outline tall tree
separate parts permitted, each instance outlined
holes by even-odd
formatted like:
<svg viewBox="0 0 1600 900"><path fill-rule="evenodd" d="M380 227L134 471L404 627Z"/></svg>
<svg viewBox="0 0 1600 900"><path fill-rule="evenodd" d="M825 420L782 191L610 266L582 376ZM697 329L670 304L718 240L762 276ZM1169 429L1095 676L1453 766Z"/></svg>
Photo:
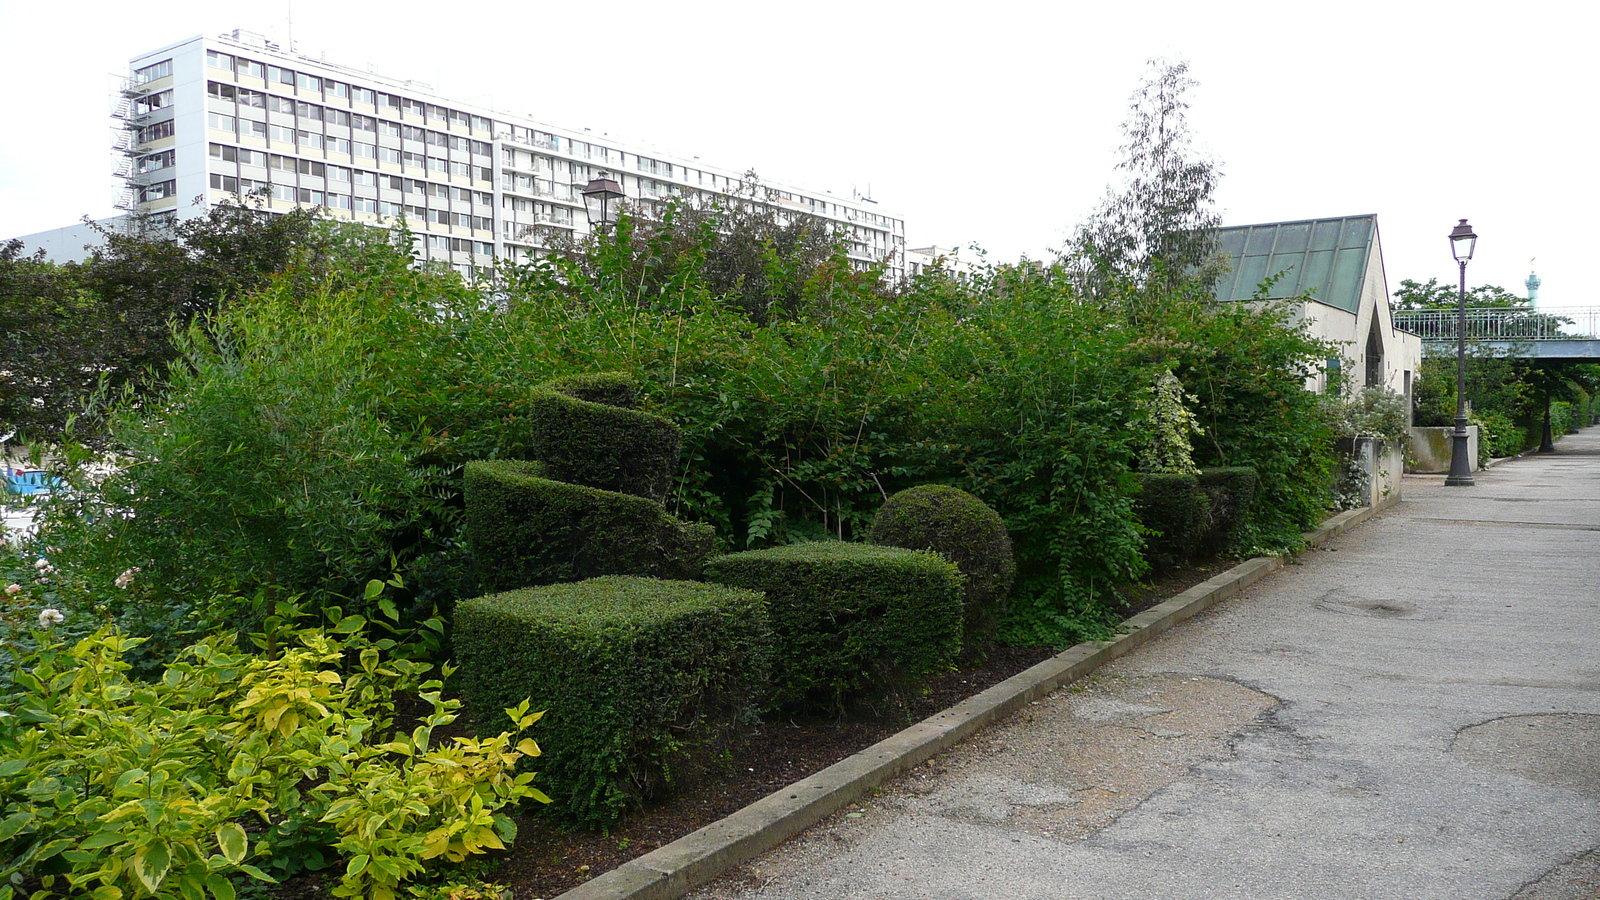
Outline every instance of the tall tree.
<svg viewBox="0 0 1600 900"><path fill-rule="evenodd" d="M1394 308L1400 310L1439 309L1455 309L1459 301L1459 288L1454 284L1440 284L1436 278L1430 278L1425 284L1409 279L1402 279L1400 286L1393 294ZM1466 304L1468 308L1490 308L1527 309L1529 301L1495 285L1481 285L1467 289Z"/></svg>
<svg viewBox="0 0 1600 900"><path fill-rule="evenodd" d="M1188 94L1198 83L1188 76L1188 62L1151 59L1149 72L1132 96L1128 116L1122 126L1124 140L1117 169L1125 175L1121 188L1110 188L1098 211L1078 227L1063 255L1089 297L1107 301L1117 282L1140 289L1173 290L1187 283L1207 282L1215 276L1215 232L1220 222L1213 197L1221 176L1219 166L1195 150L1187 120Z"/></svg>

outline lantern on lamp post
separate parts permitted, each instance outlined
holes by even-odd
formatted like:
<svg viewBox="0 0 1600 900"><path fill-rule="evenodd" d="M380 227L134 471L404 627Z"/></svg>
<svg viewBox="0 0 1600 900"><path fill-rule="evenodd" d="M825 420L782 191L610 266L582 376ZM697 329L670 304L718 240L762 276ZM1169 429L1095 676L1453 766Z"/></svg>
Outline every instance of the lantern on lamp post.
<svg viewBox="0 0 1600 900"><path fill-rule="evenodd" d="M624 197L623 189L617 181L611 179L608 172L601 171L596 178L590 181L581 192L585 204L587 216L592 227L597 233L605 233L618 222L620 204Z"/></svg>
<svg viewBox="0 0 1600 900"><path fill-rule="evenodd" d="M1466 219L1461 219L1450 234L1452 253L1459 266L1459 279L1457 329L1458 335L1457 370L1455 431L1452 437L1452 450L1450 471L1445 481L1446 486L1474 486L1473 471L1475 461L1469 458L1465 389L1466 378L1465 325L1465 273L1468 261L1472 258L1477 237Z"/></svg>

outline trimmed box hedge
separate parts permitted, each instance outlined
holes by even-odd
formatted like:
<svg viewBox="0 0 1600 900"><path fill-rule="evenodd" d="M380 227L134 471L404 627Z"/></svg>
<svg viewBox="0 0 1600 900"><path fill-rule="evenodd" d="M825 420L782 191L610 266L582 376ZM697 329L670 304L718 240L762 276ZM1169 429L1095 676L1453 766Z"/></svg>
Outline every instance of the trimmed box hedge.
<svg viewBox="0 0 1600 900"><path fill-rule="evenodd" d="M914 690L926 676L948 668L960 653L963 628L962 579L955 565L932 552L838 542L813 542L715 557L705 565L706 580L766 593L774 637L772 705L842 711L850 701Z"/></svg>
<svg viewBox="0 0 1600 900"><path fill-rule="evenodd" d="M1255 469L1248 467L1216 467L1201 469L1197 478L1197 484L1207 501L1206 526L1199 548L1202 553L1217 553L1225 551L1234 543L1234 537L1242 526L1249 522L1250 510L1259 489L1259 477Z"/></svg>
<svg viewBox="0 0 1600 900"><path fill-rule="evenodd" d="M680 429L667 419L652 414L595 403L550 391L533 395L520 419L527 432L527 457L542 462L550 479L651 499L658 503L665 502L676 469L680 446Z"/></svg>
<svg viewBox="0 0 1600 900"><path fill-rule="evenodd" d="M1135 500L1135 509L1141 523L1152 532L1146 536L1145 557L1155 571L1160 572L1182 567L1195 555L1205 535L1207 508L1207 499L1194 475L1161 473L1135 473L1141 489Z"/></svg>
<svg viewBox="0 0 1600 900"><path fill-rule="evenodd" d="M581 580L604 575L633 575L688 579L698 579L702 563L711 552L715 534L712 526L681 521L667 514L661 505L645 498L542 478L547 464L509 460L483 460L466 463L464 478L466 513L465 532L486 591Z"/></svg>
<svg viewBox="0 0 1600 900"><path fill-rule="evenodd" d="M890 497L874 516L869 541L875 545L934 551L955 564L964 577L965 644L969 650L989 642L1000 618L1017 570L1011 540L1000 516L975 495L947 485L927 484L903 490Z"/></svg>
<svg viewBox="0 0 1600 900"><path fill-rule="evenodd" d="M484 596L462 601L456 608L453 637L459 683L477 729L495 733L504 725L501 710L529 698L533 709L547 712L532 731L544 754L532 761L542 787L554 801L541 811L561 824L605 830L631 808L667 789L688 785L755 721L756 704L765 689L770 641L766 604L760 593L719 585L616 576Z"/></svg>
<svg viewBox="0 0 1600 900"><path fill-rule="evenodd" d="M631 374L623 372L600 372L574 375L552 380L541 385L542 388L580 400L623 409L634 409L637 404L639 389L637 381Z"/></svg>

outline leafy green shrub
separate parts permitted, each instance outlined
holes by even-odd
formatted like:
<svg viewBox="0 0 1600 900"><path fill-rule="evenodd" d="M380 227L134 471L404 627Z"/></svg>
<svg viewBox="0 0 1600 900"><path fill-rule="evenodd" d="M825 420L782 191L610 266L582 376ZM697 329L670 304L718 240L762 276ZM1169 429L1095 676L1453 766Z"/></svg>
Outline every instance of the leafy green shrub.
<svg viewBox="0 0 1600 900"><path fill-rule="evenodd" d="M1478 459L1477 464L1480 468L1491 459L1514 456L1526 447L1527 432L1502 413L1491 411L1482 411L1473 413L1471 421L1479 426Z"/></svg>
<svg viewBox="0 0 1600 900"><path fill-rule="evenodd" d="M678 428L666 419L647 413L587 401L551 392L533 395L519 423L528 429L527 457L541 461L551 479L645 498L660 503L665 499L677 466L680 438Z"/></svg>
<svg viewBox="0 0 1600 900"><path fill-rule="evenodd" d="M1565 401L1555 401L1550 404L1551 433L1555 438L1576 431L1574 416L1574 408L1572 403Z"/></svg>
<svg viewBox="0 0 1600 900"><path fill-rule="evenodd" d="M755 700L764 689L770 636L765 603L759 593L716 585L616 576L514 591L462 601L457 607L454 638L463 693L485 729L492 721L485 715L513 697L529 696L547 714L537 733L550 750L541 761L541 782L555 799L546 813L565 824L606 830L631 807L673 785L689 779L753 721Z"/></svg>
<svg viewBox="0 0 1600 900"><path fill-rule="evenodd" d="M629 373L619 372L602 372L573 375L548 381L540 387L583 401L625 409L635 409L640 389L636 378Z"/></svg>
<svg viewBox="0 0 1600 900"><path fill-rule="evenodd" d="M67 648L42 636L39 649L23 654L6 693L0 735L0 900L12 900L19 885L38 889L33 898L143 896L232 900L236 875L271 881L268 871L292 872L325 850L346 862L334 896L393 900L402 884L426 875L431 861L454 862L502 846L515 835L515 824L497 810L522 798L544 799L528 774L513 774L517 762L540 752L534 741L507 734L435 745L431 732L450 723L460 702L441 698L439 680L423 680L431 667L395 653L396 641L367 639L368 620L329 609L329 629L288 627L294 611L280 607L286 618L274 634L255 637L275 650L263 656L240 652L228 638L210 637L186 650L155 682L133 680L124 656L139 640L103 629ZM409 734L394 732L395 697L416 691L432 709ZM508 710L520 732L539 718L523 704ZM382 608L382 584L373 585L365 598ZM265 826L249 833L239 824L248 818Z"/></svg>
<svg viewBox="0 0 1600 900"><path fill-rule="evenodd" d="M706 580L766 593L774 637L773 681L774 704L804 704L813 708L841 710L848 701L915 689L922 678L948 667L960 652L963 626L961 576L954 564L930 552L838 542L812 542L716 557L706 564Z"/></svg>
<svg viewBox="0 0 1600 900"><path fill-rule="evenodd" d="M486 589L500 590L619 574L691 579L698 576L703 561L711 552L714 533L710 526L679 521L645 498L541 478L545 464L506 460L470 461L465 468L466 534Z"/></svg>
<svg viewBox="0 0 1600 900"><path fill-rule="evenodd" d="M999 515L975 496L947 485L924 485L903 490L889 498L873 520L870 538L872 544L916 550L932 550L955 564L965 579L963 602L965 621L964 645L969 651L990 641L1017 570L1010 538Z"/></svg>
<svg viewBox="0 0 1600 900"><path fill-rule="evenodd" d="M1200 469L1197 479L1198 485L1206 500L1206 526L1199 548L1202 553L1222 552L1234 545L1237 531L1248 522L1250 511L1258 490L1259 478L1253 468L1237 466Z"/></svg>
<svg viewBox="0 0 1600 900"><path fill-rule="evenodd" d="M1194 556L1206 534L1207 495L1201 491L1196 475L1160 473L1135 473L1141 489L1135 502L1139 520L1152 533L1147 537L1146 556L1155 570L1168 570L1182 566Z"/></svg>

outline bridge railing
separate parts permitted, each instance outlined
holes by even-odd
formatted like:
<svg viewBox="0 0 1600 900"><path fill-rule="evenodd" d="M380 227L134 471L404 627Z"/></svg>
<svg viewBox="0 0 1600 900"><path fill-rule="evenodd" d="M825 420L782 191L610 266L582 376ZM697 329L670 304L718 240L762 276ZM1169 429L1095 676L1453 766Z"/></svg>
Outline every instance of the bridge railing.
<svg viewBox="0 0 1600 900"><path fill-rule="evenodd" d="M1565 309L1551 313L1515 308L1470 308L1465 311L1465 335L1468 340L1524 341L1595 339L1600 332L1600 307ZM1395 327L1420 335L1426 341L1457 341L1458 312L1453 309L1427 309L1423 310L1398 310L1393 313Z"/></svg>

